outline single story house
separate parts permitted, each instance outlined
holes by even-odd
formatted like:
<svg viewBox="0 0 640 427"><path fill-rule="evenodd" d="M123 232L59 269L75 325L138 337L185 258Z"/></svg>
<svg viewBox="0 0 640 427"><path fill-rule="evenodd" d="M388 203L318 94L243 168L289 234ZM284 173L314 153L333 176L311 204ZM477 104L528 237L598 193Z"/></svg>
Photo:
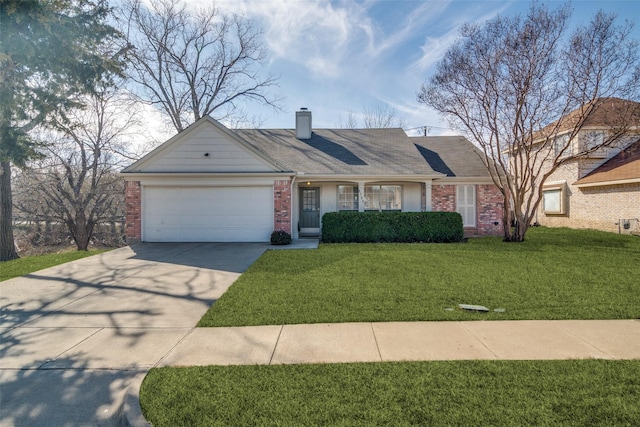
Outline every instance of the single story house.
<svg viewBox="0 0 640 427"><path fill-rule="evenodd" d="M295 238L320 235L322 214L334 211L456 211L462 214L466 235L501 235L503 197L493 183L481 160L479 150L463 137L453 136L411 138L401 129L313 129L311 111L303 109L296 112L295 129L229 129L210 117L202 118L122 171L126 184L126 217L128 242L165 242L268 242L274 229L287 231Z"/></svg>

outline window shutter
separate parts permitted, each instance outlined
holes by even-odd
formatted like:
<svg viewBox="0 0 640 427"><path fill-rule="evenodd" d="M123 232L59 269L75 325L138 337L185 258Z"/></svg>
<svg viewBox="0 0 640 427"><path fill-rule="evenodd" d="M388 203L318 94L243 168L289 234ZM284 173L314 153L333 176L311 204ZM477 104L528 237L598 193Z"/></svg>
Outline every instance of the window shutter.
<svg viewBox="0 0 640 427"><path fill-rule="evenodd" d="M463 225L466 227L476 227L476 208L475 185L459 185L457 188L457 212L461 214L463 221Z"/></svg>

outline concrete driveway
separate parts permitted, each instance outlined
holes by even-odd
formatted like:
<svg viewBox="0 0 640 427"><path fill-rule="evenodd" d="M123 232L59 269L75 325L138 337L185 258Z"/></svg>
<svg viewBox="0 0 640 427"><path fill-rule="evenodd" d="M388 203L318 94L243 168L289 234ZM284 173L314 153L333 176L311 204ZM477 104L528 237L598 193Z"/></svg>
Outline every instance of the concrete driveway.
<svg viewBox="0 0 640 427"><path fill-rule="evenodd" d="M37 272L23 277L0 282L0 426L51 426L118 425L127 388L135 379L160 362L187 335L210 306L270 245L266 244L193 243L189 244L142 244L123 248Z"/></svg>

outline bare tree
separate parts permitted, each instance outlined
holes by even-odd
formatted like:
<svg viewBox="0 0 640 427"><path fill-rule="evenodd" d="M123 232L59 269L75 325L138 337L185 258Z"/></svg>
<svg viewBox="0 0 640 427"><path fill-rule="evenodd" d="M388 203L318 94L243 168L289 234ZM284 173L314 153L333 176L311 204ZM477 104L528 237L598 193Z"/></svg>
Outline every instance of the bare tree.
<svg viewBox="0 0 640 427"><path fill-rule="evenodd" d="M599 112L604 102L613 97L638 99L640 83L640 65L637 42L631 38L632 24L615 25L615 16L599 11L589 23L568 34L569 6L565 5L552 11L534 2L526 16L497 17L481 25L466 24L461 30L461 38L448 50L431 79L418 93L418 101L432 107L449 119L453 127L464 130L484 152L483 160L494 182L504 197L504 241L523 241L542 198L542 187L546 178L564 164L616 143L627 133L633 118L639 117L636 103L621 101L615 118L610 118L608 136L594 144L574 144L578 134Z"/></svg>
<svg viewBox="0 0 640 427"><path fill-rule="evenodd" d="M339 117L339 121L337 125L339 128L344 129L356 129L359 127L358 124L358 120L354 113L350 110L346 117L347 118L343 120L342 115Z"/></svg>
<svg viewBox="0 0 640 427"><path fill-rule="evenodd" d="M363 123L365 128L376 128L405 127L406 123L398 116L398 111L385 103L376 103L364 108L363 113Z"/></svg>
<svg viewBox="0 0 640 427"><path fill-rule="evenodd" d="M103 222L114 228L116 222L122 222L124 218L124 182L115 169L129 150L122 141L135 123L135 116L131 114L130 101L112 88L93 95L82 103L88 107L70 111L64 119L57 122L56 127L60 131L41 133L40 138L45 140L43 144L43 158L31 162L29 169L24 171L21 177L22 189L28 191L28 197L17 197L16 206L20 212L28 214L34 220L57 223L66 225L79 250L87 250L96 226Z"/></svg>
<svg viewBox="0 0 640 427"><path fill-rule="evenodd" d="M406 123L403 119L399 117L397 110L385 103L380 102L365 106L361 115L362 119L362 127L375 129L384 128L390 128L394 127L401 128L405 127ZM353 112L349 112L345 120L340 117L338 125L340 128L349 129L355 129L361 126L357 117Z"/></svg>
<svg viewBox="0 0 640 427"><path fill-rule="evenodd" d="M260 72L266 53L261 44L261 32L257 30L253 22L238 16L225 16L213 7L194 11L178 0L152 0L144 3L140 0L126 0L122 8L120 15L129 43L133 48L130 52L129 74L141 99L159 108L171 122L178 132L207 114L219 120L232 119L239 113L241 102L256 101L279 109L278 100L267 92L277 84L277 79L270 75L262 76Z"/></svg>

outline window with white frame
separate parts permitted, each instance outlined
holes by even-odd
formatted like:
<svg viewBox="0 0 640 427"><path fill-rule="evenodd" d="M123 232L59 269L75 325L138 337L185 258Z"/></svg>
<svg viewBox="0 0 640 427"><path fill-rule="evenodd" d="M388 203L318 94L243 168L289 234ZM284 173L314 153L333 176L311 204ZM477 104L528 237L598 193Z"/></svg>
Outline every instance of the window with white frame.
<svg viewBox="0 0 640 427"><path fill-rule="evenodd" d="M563 183L551 183L543 187L543 213L550 215L562 215L566 213L566 185Z"/></svg>
<svg viewBox="0 0 640 427"><path fill-rule="evenodd" d="M367 211L402 211L402 187L399 185L365 185L364 209Z"/></svg>
<svg viewBox="0 0 640 427"><path fill-rule="evenodd" d="M603 144L605 140L605 131L588 131L583 134L583 138L585 149L593 149L593 148Z"/></svg>
<svg viewBox="0 0 640 427"><path fill-rule="evenodd" d="M476 227L476 198L475 185L457 185L457 211L462 217L464 227Z"/></svg>
<svg viewBox="0 0 640 427"><path fill-rule="evenodd" d="M553 146L554 150L554 156L557 157L562 152L562 156L567 156L572 155L572 147L570 144L563 153L562 150L564 150L567 145L569 141L569 134L557 136L554 140Z"/></svg>
<svg viewBox="0 0 640 427"><path fill-rule="evenodd" d="M581 137L584 151L591 150L599 146L603 145L606 139L606 135L605 131L587 131L582 134ZM607 153L607 147L602 147L589 154L589 156L596 157L601 156L605 156Z"/></svg>
<svg viewBox="0 0 640 427"><path fill-rule="evenodd" d="M358 211L359 206L358 203L358 186L343 185L339 185L338 188L338 211Z"/></svg>

